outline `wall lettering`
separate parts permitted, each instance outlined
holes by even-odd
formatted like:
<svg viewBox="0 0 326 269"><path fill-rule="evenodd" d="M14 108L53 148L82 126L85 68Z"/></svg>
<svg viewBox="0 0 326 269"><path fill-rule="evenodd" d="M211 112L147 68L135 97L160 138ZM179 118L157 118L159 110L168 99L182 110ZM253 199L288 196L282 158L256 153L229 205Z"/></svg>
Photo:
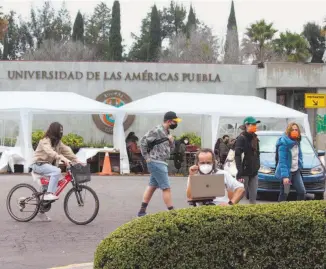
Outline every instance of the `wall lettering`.
<svg viewBox="0 0 326 269"><path fill-rule="evenodd" d="M77 71L54 71L34 70L36 71L22 70L19 71L15 70L8 70L8 79L13 80L83 80L82 79L94 81L99 80L103 80L118 81L123 80L127 82L132 82L136 81L145 82L175 82L186 83L190 82L203 83L212 83L221 82L219 74L205 73L188 73L150 72L146 70L142 72L130 72L124 73L120 71L114 72L104 71L106 72L92 71L83 72Z"/></svg>

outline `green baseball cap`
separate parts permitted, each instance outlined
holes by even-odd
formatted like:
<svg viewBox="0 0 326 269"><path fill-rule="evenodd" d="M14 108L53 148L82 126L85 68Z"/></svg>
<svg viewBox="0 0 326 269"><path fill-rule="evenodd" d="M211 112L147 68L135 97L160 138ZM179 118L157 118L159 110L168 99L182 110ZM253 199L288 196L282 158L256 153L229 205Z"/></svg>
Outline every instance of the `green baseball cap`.
<svg viewBox="0 0 326 269"><path fill-rule="evenodd" d="M262 121L255 120L257 119L251 116L247 117L246 117L243 122L244 125L249 124L257 124L261 122Z"/></svg>

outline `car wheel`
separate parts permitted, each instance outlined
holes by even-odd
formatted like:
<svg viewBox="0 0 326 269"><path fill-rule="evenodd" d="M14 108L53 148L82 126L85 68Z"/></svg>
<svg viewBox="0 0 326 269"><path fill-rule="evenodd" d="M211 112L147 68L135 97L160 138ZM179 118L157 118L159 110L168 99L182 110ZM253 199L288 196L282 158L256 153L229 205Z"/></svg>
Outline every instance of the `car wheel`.
<svg viewBox="0 0 326 269"><path fill-rule="evenodd" d="M314 199L317 200L324 200L324 193L318 193L314 194Z"/></svg>

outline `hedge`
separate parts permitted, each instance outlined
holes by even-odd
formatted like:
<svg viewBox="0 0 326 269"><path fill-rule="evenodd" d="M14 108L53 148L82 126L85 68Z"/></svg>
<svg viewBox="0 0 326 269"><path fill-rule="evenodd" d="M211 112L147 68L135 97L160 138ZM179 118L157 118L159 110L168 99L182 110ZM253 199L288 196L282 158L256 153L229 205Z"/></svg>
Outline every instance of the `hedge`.
<svg viewBox="0 0 326 269"><path fill-rule="evenodd" d="M250 269L283 269L326 268L326 219L324 211L326 207L326 201L311 201L307 202L292 202L256 205L240 205L229 207L209 206L184 209L150 215L136 219L120 227L100 243L96 250L94 260L94 269L155 269L172 268L203 269L222 268L229 269L233 268Z"/></svg>

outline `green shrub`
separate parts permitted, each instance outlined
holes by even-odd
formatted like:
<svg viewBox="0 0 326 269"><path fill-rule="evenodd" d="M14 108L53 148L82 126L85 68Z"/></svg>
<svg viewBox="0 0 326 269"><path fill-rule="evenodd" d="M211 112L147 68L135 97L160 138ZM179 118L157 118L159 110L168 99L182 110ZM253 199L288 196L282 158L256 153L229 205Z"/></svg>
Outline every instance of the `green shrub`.
<svg viewBox="0 0 326 269"><path fill-rule="evenodd" d="M33 131L32 134L32 143L34 150L35 150L40 140L44 137L45 133L43 130L38 130L40 129Z"/></svg>
<svg viewBox="0 0 326 269"><path fill-rule="evenodd" d="M17 139L12 137L12 138L5 137L4 140L4 146L12 147L15 146Z"/></svg>
<svg viewBox="0 0 326 269"><path fill-rule="evenodd" d="M326 201L311 201L253 205L239 205L231 207L208 206L204 207L182 209L170 212L163 212L136 219L120 227L101 242L96 250L94 260L94 268L117 269L160 269L167 268L202 269L228 269L232 268L249 269L284 269L325 268L326 262L326 218L323 211L326 207Z"/></svg>
<svg viewBox="0 0 326 269"><path fill-rule="evenodd" d="M109 148L113 148L113 145L109 143L106 143L108 142L104 139L99 140L101 141L92 141L92 140L88 142L85 142L83 145L83 147L98 148L108 147Z"/></svg>
<svg viewBox="0 0 326 269"><path fill-rule="evenodd" d="M185 133L180 136L179 139L181 139L185 137L188 137L189 139L189 144L199 146L197 147L201 147L201 137L192 132L188 133Z"/></svg>
<svg viewBox="0 0 326 269"><path fill-rule="evenodd" d="M66 145L73 148L78 148L83 147L84 144L83 137L82 137L79 135L72 133L70 133L62 137L62 142Z"/></svg>

